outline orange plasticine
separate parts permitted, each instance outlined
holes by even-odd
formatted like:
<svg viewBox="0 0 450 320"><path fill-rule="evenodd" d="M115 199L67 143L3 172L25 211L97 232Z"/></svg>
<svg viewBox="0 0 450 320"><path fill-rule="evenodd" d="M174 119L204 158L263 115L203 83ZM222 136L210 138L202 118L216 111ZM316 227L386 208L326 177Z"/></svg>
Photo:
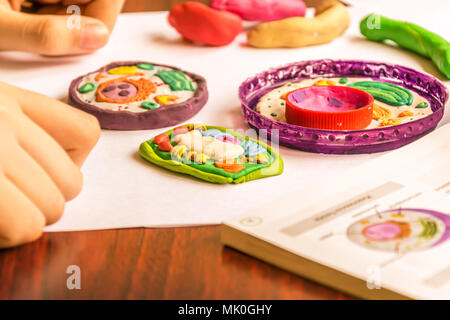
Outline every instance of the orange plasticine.
<svg viewBox="0 0 450 320"><path fill-rule="evenodd" d="M126 77L119 77L121 78L114 79L100 84L97 90L96 95L96 99L98 102L121 103L126 103L145 100L149 95L156 92L156 88L155 84L151 81L144 78L138 79L140 80L129 79ZM102 90L106 87L117 82L127 82L133 85L137 88L137 94L132 97L124 99L112 99L107 97L102 94Z"/></svg>
<svg viewBox="0 0 450 320"><path fill-rule="evenodd" d="M373 106L373 119L378 120L382 120L389 119L391 116L391 111L374 103Z"/></svg>
<svg viewBox="0 0 450 320"><path fill-rule="evenodd" d="M397 116L401 117L405 117L414 116L414 113L408 110L406 110L402 112Z"/></svg>
<svg viewBox="0 0 450 320"><path fill-rule="evenodd" d="M214 165L219 168L222 168L224 171L232 173L236 173L241 171L245 169L245 166L241 164L237 163L230 163L232 164L221 162L215 162Z"/></svg>
<svg viewBox="0 0 450 320"><path fill-rule="evenodd" d="M387 120L383 120L380 124L380 126L384 127L385 126L389 126L398 125L402 123L402 120L400 119L385 119Z"/></svg>
<svg viewBox="0 0 450 320"><path fill-rule="evenodd" d="M104 74L103 72L99 72L95 77L94 80L98 82L99 81L106 76Z"/></svg>

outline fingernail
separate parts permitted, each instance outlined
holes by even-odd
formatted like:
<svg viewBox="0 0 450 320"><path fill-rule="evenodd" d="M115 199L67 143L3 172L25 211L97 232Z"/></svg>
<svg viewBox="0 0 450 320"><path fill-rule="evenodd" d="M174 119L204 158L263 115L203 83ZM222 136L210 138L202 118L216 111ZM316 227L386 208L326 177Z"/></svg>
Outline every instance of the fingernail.
<svg viewBox="0 0 450 320"><path fill-rule="evenodd" d="M97 49L103 47L108 41L109 35L109 31L107 27L101 24L97 23L90 23L82 25L81 29L80 42L80 48L88 50L93 49Z"/></svg>

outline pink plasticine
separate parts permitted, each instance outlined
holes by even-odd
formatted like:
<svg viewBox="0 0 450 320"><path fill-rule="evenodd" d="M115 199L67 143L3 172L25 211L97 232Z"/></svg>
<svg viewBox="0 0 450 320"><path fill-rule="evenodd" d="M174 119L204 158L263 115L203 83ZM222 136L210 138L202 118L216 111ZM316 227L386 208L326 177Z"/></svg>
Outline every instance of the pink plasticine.
<svg viewBox="0 0 450 320"><path fill-rule="evenodd" d="M270 21L279 20L296 16L304 17L306 10L306 6L303 0L212 0L210 4L211 7L216 9L228 11L239 15L243 20L252 21Z"/></svg>

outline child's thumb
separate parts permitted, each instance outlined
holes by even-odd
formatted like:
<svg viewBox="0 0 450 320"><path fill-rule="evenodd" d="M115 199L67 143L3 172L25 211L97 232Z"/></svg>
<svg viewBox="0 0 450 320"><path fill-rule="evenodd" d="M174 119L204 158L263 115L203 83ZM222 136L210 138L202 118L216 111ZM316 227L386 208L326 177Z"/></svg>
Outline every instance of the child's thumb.
<svg viewBox="0 0 450 320"><path fill-rule="evenodd" d="M47 55L62 55L88 53L96 50L104 46L108 42L109 36L109 31L105 24L99 20L89 17L72 15L68 16L46 15L35 15L3 10L0 8L0 50L12 50L32 52Z"/></svg>

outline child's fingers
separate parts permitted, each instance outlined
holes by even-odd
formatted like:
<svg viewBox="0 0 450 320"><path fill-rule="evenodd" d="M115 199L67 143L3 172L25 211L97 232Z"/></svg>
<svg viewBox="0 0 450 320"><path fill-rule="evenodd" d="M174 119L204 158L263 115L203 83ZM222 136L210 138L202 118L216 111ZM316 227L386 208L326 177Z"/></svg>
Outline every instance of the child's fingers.
<svg viewBox="0 0 450 320"><path fill-rule="evenodd" d="M65 6L72 5L82 5L87 4L96 0L62 0L62 4Z"/></svg>
<svg viewBox="0 0 450 320"><path fill-rule="evenodd" d="M0 201L0 247L11 247L33 241L39 238L45 225L45 218L36 206L7 178L4 175L0 174L0 194L3 199L7 199L7 201Z"/></svg>
<svg viewBox="0 0 450 320"><path fill-rule="evenodd" d="M10 116L7 120L14 131L19 144L40 166L50 177L58 187L64 196L66 201L73 199L80 192L82 184L82 176L79 169L57 142L36 124L24 115L18 114Z"/></svg>
<svg viewBox="0 0 450 320"><path fill-rule="evenodd" d="M0 0L0 5L6 5L7 7L17 11L19 11L21 8L22 3L26 1L24 0Z"/></svg>
<svg viewBox="0 0 450 320"><path fill-rule="evenodd" d="M14 50L25 51L48 55L60 55L89 53L103 47L109 41L109 30L102 21L89 17L73 15L62 16L52 15L39 15L22 13L13 11L5 7L0 7L0 50Z"/></svg>
<svg viewBox="0 0 450 320"><path fill-rule="evenodd" d="M9 92L21 106L24 113L58 142L66 151L74 162L80 167L88 155L99 139L100 133L100 128L96 118L78 109L69 106L59 101L40 94L15 87L10 86L0 82L0 91Z"/></svg>
<svg viewBox="0 0 450 320"><path fill-rule="evenodd" d="M93 0L84 7L83 14L84 16L91 17L99 20L103 22L109 29L111 31L113 30L117 17L121 11L125 0Z"/></svg>
<svg viewBox="0 0 450 320"><path fill-rule="evenodd" d="M57 221L61 216L63 212L65 204L64 196L50 177L26 152L16 145L10 152L9 156L2 160L2 164L5 175L40 211L44 216L46 220L46 224L51 224Z"/></svg>
<svg viewBox="0 0 450 320"><path fill-rule="evenodd" d="M34 0L34 2L42 4L56 4L62 1L60 0Z"/></svg>

